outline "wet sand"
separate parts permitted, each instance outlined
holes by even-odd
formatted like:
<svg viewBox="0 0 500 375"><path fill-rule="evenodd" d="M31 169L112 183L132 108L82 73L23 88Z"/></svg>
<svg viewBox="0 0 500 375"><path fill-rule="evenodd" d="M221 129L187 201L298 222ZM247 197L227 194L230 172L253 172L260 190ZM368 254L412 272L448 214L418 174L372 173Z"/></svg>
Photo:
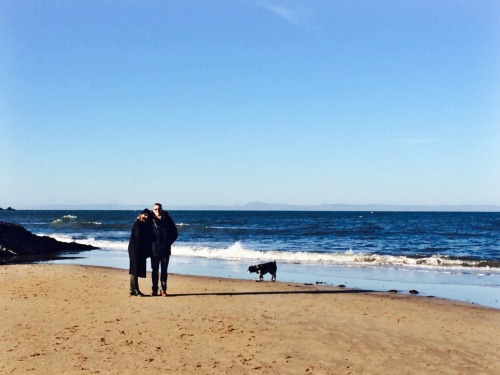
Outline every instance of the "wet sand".
<svg viewBox="0 0 500 375"><path fill-rule="evenodd" d="M128 291L128 272L124 270L72 265L37 264L0 266L0 308L2 320L0 332L0 373L5 374L130 374L135 373L262 374L500 374L500 310L433 298L343 289L327 286L170 275L168 297L130 297ZM142 292L150 292L150 279L139 279Z"/></svg>

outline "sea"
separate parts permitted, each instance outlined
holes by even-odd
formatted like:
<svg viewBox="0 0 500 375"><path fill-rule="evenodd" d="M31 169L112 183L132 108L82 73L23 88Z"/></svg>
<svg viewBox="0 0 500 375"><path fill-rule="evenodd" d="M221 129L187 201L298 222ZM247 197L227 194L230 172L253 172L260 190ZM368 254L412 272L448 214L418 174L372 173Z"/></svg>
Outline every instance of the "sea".
<svg viewBox="0 0 500 375"><path fill-rule="evenodd" d="M248 266L275 260L278 266L277 281L338 286L375 291L397 291L404 295L417 290L419 297L450 299L500 309L500 212L405 212L255 211L169 211L178 228L179 238L173 245L169 273L255 280L257 275L248 273ZM100 249L75 253L66 253L62 259L47 261L51 263L76 264L128 269L128 243L133 223L139 212L134 210L0 210L0 221L20 224L33 233L63 241L94 245ZM265 275L265 281L270 281L270 275Z"/></svg>

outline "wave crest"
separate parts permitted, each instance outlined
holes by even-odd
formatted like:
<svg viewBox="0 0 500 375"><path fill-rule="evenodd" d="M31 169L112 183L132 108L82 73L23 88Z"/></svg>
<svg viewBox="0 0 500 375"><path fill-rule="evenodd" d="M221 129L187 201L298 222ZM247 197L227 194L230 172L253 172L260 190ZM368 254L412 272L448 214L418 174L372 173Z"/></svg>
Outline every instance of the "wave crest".
<svg viewBox="0 0 500 375"><path fill-rule="evenodd" d="M486 269L490 272L500 272L500 261L489 261L434 255L427 257L396 256L392 255L361 253L350 249L343 252L309 252L305 251L297 252L275 250L265 251L245 248L242 243L238 241L225 248L212 247L200 245L182 244L173 244L172 249L172 256L203 258L221 260L255 262L261 263L271 261L294 264L308 264L337 265L349 267L395 267L400 268L454 270ZM127 251L128 245L128 240L102 240L92 237L75 240L79 243L96 246L104 250L121 251ZM60 241L68 242L75 241L70 235L57 235L52 237Z"/></svg>
<svg viewBox="0 0 500 375"><path fill-rule="evenodd" d="M261 251L244 248L241 242L237 242L226 248L213 248L201 246L172 246L172 254L177 256L196 257L229 260L238 260L263 262L276 260L285 263L298 263L371 267L377 266L382 267L386 266L420 268L428 269L433 268L483 268L496 269L500 272L500 262L495 262L479 261L475 260L450 258L445 256L436 255L428 257L414 257L359 253L354 252L352 249L344 252L296 252L273 250L275 251Z"/></svg>

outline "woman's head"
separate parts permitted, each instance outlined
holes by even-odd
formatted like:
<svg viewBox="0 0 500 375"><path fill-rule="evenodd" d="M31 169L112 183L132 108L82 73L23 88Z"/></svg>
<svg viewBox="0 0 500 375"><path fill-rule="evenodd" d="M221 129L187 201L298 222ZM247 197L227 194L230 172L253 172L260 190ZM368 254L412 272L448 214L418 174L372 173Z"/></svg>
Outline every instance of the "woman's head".
<svg viewBox="0 0 500 375"><path fill-rule="evenodd" d="M147 208L142 211L141 212L139 216L140 220L144 221L148 219L151 213L151 211Z"/></svg>

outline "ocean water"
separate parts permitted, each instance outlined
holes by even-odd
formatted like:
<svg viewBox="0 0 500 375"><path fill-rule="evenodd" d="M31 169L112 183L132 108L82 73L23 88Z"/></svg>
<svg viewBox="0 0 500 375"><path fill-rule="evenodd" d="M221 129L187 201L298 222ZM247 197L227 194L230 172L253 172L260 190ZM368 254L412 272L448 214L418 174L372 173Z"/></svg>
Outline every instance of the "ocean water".
<svg viewBox="0 0 500 375"><path fill-rule="evenodd" d="M442 212L357 212L209 211L169 211L179 229L179 238L173 246L169 271L173 273L237 278L252 280L257 276L246 272L249 265L275 260L278 264L278 280L283 281L337 285L342 284L348 287L381 291L395 289L404 294L413 289L418 290L420 295L446 298L500 308L500 213ZM20 210L16 211L0 211L0 221L19 223L34 234L50 236L62 241L75 241L96 246L101 249L74 254L66 254L68 258L53 263L75 263L128 269L127 247L131 228L138 211L76 211L66 210L42 211Z"/></svg>

